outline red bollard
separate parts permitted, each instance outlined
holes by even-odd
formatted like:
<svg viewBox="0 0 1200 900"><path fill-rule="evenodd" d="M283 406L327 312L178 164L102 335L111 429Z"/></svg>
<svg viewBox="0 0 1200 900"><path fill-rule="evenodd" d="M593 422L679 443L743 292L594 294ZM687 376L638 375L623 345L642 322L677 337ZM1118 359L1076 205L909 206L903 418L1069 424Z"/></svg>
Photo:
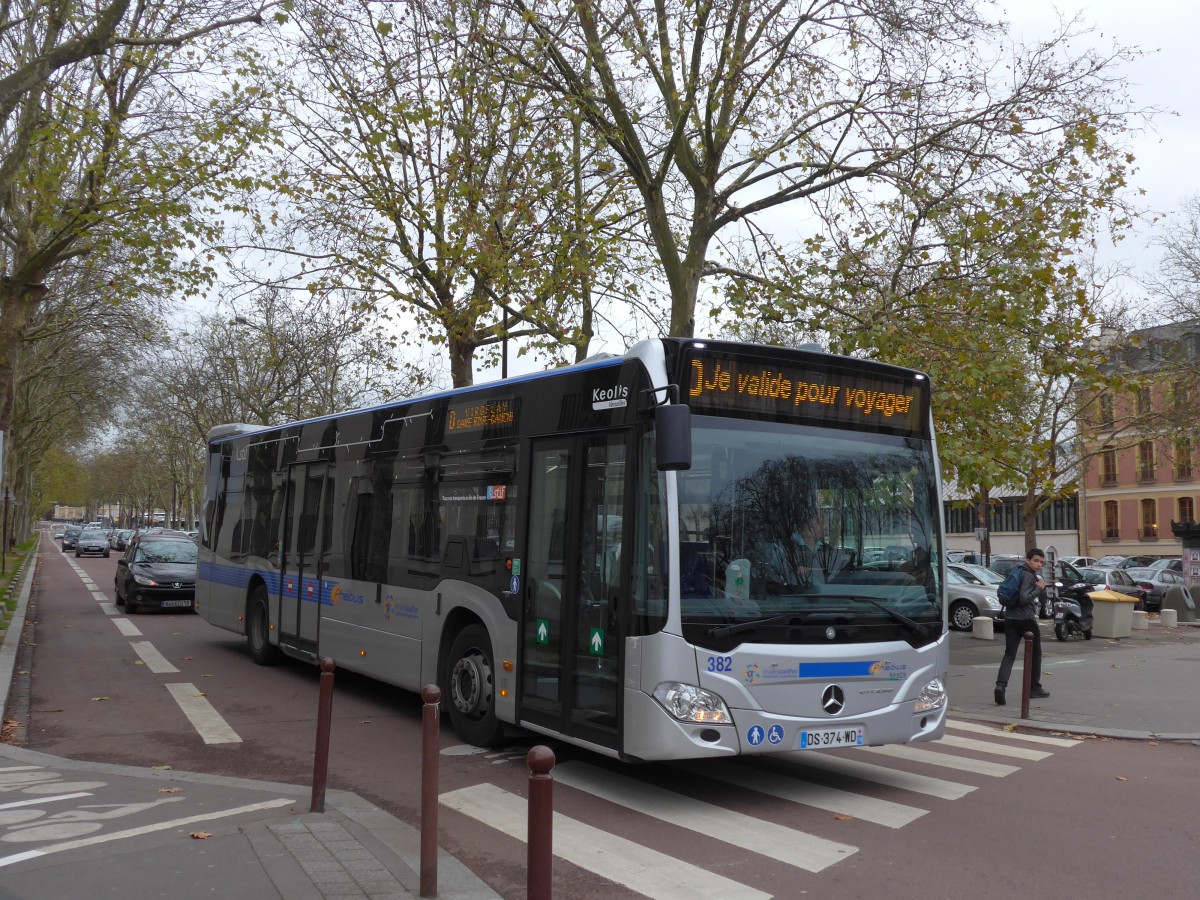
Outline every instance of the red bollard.
<svg viewBox="0 0 1200 900"><path fill-rule="evenodd" d="M325 812L325 797L327 778L331 722L332 702L335 663L333 659L325 657L320 662L320 686L312 796L310 811L320 813Z"/></svg>
<svg viewBox="0 0 1200 900"><path fill-rule="evenodd" d="M1029 719L1029 710L1032 675L1032 648L1033 634L1027 631L1024 636L1024 659L1022 679L1022 689L1021 718Z"/></svg>
<svg viewBox="0 0 1200 900"><path fill-rule="evenodd" d="M436 685L428 684L421 689L424 702L422 714L421 815L420 831L421 839L420 864L420 898L437 897L439 759L439 724L441 691Z"/></svg>
<svg viewBox="0 0 1200 900"><path fill-rule="evenodd" d="M526 756L530 772L528 806L527 900L550 900L552 893L552 844L553 780L551 772L555 764L555 757L551 749L543 745L532 747Z"/></svg>

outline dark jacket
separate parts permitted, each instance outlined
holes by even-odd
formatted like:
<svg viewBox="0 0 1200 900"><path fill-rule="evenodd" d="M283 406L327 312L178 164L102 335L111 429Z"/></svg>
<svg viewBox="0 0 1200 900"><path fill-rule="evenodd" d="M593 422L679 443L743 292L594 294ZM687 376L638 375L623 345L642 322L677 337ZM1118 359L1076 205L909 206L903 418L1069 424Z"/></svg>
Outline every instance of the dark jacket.
<svg viewBox="0 0 1200 900"><path fill-rule="evenodd" d="M1025 563L1020 566L1021 576L1017 603L1005 609L1005 618L1017 620L1038 620L1040 588L1037 583L1039 576Z"/></svg>

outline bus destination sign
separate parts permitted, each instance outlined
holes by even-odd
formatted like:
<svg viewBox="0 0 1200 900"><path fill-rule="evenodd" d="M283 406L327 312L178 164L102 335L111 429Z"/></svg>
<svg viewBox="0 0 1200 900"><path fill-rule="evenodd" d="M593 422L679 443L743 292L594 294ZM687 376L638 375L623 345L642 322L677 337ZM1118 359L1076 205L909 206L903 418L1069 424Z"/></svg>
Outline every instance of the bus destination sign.
<svg viewBox="0 0 1200 900"><path fill-rule="evenodd" d="M514 398L499 398L501 399L478 400L450 405L447 413L446 426L447 434L459 434L486 430L489 436L505 435L513 432L517 421L519 402Z"/></svg>
<svg viewBox="0 0 1200 900"><path fill-rule="evenodd" d="M695 412L742 415L782 420L798 418L912 435L923 434L924 386L913 381L884 374L830 366L792 365L775 360L747 359L720 353L691 356L688 361L687 402Z"/></svg>

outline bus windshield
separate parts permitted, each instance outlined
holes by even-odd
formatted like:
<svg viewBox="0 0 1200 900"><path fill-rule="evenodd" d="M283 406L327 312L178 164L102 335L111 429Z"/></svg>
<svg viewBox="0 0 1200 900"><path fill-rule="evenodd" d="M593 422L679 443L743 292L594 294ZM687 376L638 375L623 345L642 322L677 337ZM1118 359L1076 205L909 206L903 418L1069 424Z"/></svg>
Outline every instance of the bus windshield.
<svg viewBox="0 0 1200 900"><path fill-rule="evenodd" d="M698 416L693 418L693 467L679 476L681 620L687 640L718 650L748 640L791 643L828 640L876 641L893 637L924 644L940 636L942 590L935 561L940 553L936 480L931 443L918 439Z"/></svg>

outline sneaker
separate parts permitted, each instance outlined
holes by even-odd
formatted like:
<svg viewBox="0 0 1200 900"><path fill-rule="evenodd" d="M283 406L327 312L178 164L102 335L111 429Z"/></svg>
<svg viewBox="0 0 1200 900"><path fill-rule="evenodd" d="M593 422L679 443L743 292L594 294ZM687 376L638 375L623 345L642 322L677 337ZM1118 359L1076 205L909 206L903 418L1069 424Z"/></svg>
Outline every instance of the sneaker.
<svg viewBox="0 0 1200 900"><path fill-rule="evenodd" d="M996 705L1006 706L1005 689L1001 687L996 687L994 691L994 697Z"/></svg>
<svg viewBox="0 0 1200 900"><path fill-rule="evenodd" d="M1031 689L1030 693L1030 697L1036 699L1041 699L1048 698L1051 694L1043 688L1040 687Z"/></svg>

